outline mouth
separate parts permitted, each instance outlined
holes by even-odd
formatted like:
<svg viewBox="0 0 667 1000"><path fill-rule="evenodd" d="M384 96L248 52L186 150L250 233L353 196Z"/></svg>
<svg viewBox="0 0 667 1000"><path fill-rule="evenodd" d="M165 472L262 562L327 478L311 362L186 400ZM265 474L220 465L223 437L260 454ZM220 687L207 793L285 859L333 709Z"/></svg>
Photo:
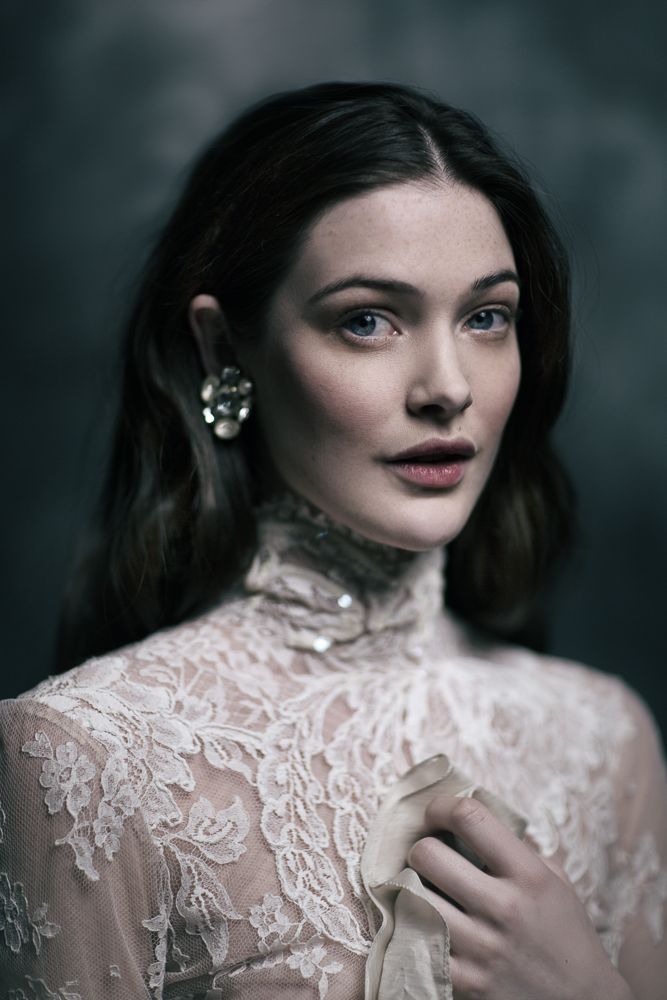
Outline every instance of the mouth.
<svg viewBox="0 0 667 1000"><path fill-rule="evenodd" d="M387 461L388 466L403 480L419 486L434 489L450 488L458 484L465 475L465 464L477 453L473 443L466 439L445 440L439 439L432 439L397 454Z"/></svg>
<svg viewBox="0 0 667 1000"><path fill-rule="evenodd" d="M408 461L431 462L439 462L469 458L474 456L477 450L473 442L466 438L447 439L437 438L430 438L410 448L398 453L389 459L391 463Z"/></svg>

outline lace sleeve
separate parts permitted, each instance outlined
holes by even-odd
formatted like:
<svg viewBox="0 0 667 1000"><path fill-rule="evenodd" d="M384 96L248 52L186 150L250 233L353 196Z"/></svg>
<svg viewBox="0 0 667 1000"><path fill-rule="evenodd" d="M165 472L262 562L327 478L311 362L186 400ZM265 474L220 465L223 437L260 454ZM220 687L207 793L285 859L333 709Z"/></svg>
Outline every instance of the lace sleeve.
<svg viewBox="0 0 667 1000"><path fill-rule="evenodd" d="M651 716L638 697L626 690L626 702L634 722L634 736L625 749L616 786L618 798L619 836L613 848L607 901L608 925L608 948L638 1000L663 1000L667 968L667 937L665 925L665 905L667 901L667 776L658 734Z"/></svg>
<svg viewBox="0 0 667 1000"><path fill-rule="evenodd" d="M160 859L148 836L130 780L110 748L108 753L57 712L27 699L0 703L0 978L11 1000L86 1000L154 997L161 985Z"/></svg>

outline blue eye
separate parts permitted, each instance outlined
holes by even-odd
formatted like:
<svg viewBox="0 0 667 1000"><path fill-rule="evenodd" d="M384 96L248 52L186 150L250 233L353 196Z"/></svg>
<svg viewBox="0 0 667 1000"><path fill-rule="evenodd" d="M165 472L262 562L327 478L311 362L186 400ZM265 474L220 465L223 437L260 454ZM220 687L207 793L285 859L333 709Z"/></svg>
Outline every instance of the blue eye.
<svg viewBox="0 0 667 1000"><path fill-rule="evenodd" d="M467 321L467 325L473 329L485 332L493 332L501 330L507 327L511 318L509 314L503 310L497 309L485 309L479 311L471 316Z"/></svg>
<svg viewBox="0 0 667 1000"><path fill-rule="evenodd" d="M390 335L394 332L394 328L388 320L376 313L369 311L364 311L355 314L346 319L342 324L343 328L347 330L357 337L365 339Z"/></svg>

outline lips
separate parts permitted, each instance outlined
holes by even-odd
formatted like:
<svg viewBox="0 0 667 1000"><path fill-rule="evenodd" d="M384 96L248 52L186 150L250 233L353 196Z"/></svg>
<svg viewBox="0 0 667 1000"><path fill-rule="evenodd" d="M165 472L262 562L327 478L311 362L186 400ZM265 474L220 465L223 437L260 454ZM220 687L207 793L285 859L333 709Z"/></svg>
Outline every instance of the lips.
<svg viewBox="0 0 667 1000"><path fill-rule="evenodd" d="M420 489L435 490L447 490L457 485L465 476L465 462L476 454L476 448L472 442L464 438L448 439L432 438L401 452L389 459L387 463L400 479Z"/></svg>
<svg viewBox="0 0 667 1000"><path fill-rule="evenodd" d="M470 440L463 438L455 439L429 439L391 457L388 461L392 463L435 464L446 463L473 457L476 452L475 446Z"/></svg>

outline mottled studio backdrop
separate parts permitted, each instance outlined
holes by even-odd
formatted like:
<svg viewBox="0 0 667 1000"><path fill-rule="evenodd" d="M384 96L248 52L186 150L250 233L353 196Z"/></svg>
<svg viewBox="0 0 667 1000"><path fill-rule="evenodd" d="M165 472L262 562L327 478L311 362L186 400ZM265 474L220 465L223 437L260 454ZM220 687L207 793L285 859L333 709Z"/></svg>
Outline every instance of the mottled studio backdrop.
<svg viewBox="0 0 667 1000"><path fill-rule="evenodd" d="M583 532L577 554L553 601L552 650L628 677L667 727L665 664L667 537L667 138L666 5L573 2L406 0L57 0L5 2L2 20L4 225L2 393L2 694L13 694L32 685L49 671L51 645L60 596L77 536L88 515L104 462L115 401L117 333L133 278L194 154L214 131L247 103L276 89L332 78L404 80L432 89L448 101L472 109L525 156L575 255L577 371L559 438L564 457L579 486Z"/></svg>

